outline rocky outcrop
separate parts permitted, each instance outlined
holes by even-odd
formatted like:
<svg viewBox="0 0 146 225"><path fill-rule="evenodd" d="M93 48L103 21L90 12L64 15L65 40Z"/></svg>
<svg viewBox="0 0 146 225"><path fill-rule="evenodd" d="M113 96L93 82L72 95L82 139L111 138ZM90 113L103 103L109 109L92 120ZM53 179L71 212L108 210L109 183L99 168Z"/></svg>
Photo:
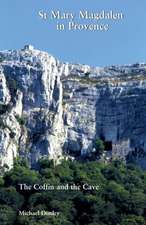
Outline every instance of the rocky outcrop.
<svg viewBox="0 0 146 225"><path fill-rule="evenodd" d="M1 166L7 164L11 169L14 159L18 154L22 157L27 157L33 166L40 157L48 157L57 161L65 154L77 156L87 154L93 151L94 147L94 143L97 138L102 138L105 142L106 149L110 154L112 158L120 158L125 159L129 152L138 151L146 152L146 63L122 66L114 66L102 68L92 68L85 65L62 63L57 60L52 56L44 52L35 49L29 45L18 51L14 50L0 52L0 137L0 158Z"/></svg>

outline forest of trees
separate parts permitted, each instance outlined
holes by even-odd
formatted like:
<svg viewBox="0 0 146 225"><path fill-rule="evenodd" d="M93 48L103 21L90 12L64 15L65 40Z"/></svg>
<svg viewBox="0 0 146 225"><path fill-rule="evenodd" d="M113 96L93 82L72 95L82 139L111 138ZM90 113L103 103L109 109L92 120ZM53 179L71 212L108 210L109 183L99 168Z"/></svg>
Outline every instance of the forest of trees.
<svg viewBox="0 0 146 225"><path fill-rule="evenodd" d="M119 161L116 161L109 164L105 164L95 161L85 162L69 161L64 161L59 165L54 166L53 162L45 159L39 161L38 170L35 171L30 169L24 160L18 160L16 161L13 169L8 172L6 172L4 176L0 178L0 225L146 225L146 173L132 164L123 165L125 164ZM76 185L81 187L85 184L88 184L92 186L99 186L98 190L85 190L82 188L79 190L48 190L40 191L32 189L30 190L20 190L20 183L33 186L35 184L48 184L56 186L59 185ZM42 210L59 212L59 216L27 216L19 215L19 210L34 211Z"/></svg>

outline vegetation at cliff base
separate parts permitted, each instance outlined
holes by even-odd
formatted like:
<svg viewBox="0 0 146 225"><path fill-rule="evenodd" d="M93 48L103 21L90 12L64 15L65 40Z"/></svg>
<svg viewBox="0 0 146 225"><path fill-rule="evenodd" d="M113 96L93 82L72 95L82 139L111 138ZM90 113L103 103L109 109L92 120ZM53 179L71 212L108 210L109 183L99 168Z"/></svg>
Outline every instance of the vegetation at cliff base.
<svg viewBox="0 0 146 225"><path fill-rule="evenodd" d="M125 165L122 162L116 161L109 164L105 164L94 161L83 163L75 161L62 161L61 165L56 165L51 161L44 159L38 163L38 170L35 171L30 169L25 161L20 160L16 161L13 169L0 178L0 224L3 225L146 225L146 172L143 171L131 164ZM37 212L55 212L59 214L54 216L50 215L34 215L28 216L20 214L20 211L33 212L37 214ZM26 184L26 186L32 188L20 188L20 184ZM60 189L54 188L50 187L60 187ZM75 187L72 189L68 188L70 187Z"/></svg>
<svg viewBox="0 0 146 225"><path fill-rule="evenodd" d="M100 155L104 152L105 148L104 143L102 140L98 139L95 141L95 146L96 152L99 156Z"/></svg>

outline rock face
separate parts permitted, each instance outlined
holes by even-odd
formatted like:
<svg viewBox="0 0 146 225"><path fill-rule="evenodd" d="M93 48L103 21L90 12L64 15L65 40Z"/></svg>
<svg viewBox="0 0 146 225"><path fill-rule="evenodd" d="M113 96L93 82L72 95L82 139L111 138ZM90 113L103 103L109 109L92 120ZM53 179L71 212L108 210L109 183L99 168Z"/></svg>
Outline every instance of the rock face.
<svg viewBox="0 0 146 225"><path fill-rule="evenodd" d="M129 152L134 152L144 158L146 150L146 63L122 66L114 66L102 68L92 68L85 65L62 63L46 53L35 49L29 45L18 51L14 50L0 52L0 160L1 166L8 165L10 169L13 165L14 158L18 155L28 158L32 166L34 165L40 157L48 157L57 160L62 157L64 153L76 156L87 154L93 151L94 143L97 138L102 138L105 142L106 150L110 153L112 158L120 158L125 159ZM142 164L146 161L142 158Z"/></svg>

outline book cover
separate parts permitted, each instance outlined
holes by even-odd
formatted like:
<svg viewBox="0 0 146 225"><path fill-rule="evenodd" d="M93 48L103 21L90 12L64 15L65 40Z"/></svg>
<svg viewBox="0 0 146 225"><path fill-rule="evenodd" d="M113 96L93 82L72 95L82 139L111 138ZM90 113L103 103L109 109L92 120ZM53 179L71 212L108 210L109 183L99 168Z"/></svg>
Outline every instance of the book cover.
<svg viewBox="0 0 146 225"><path fill-rule="evenodd" d="M18 1L0 0L0 23L1 27L0 40L0 225L146 225L146 89L146 47L145 43L146 33L145 29L146 21L146 4L144 0L140 2L135 0L126 2L111 0L94 1L52 0L35 0Z"/></svg>

